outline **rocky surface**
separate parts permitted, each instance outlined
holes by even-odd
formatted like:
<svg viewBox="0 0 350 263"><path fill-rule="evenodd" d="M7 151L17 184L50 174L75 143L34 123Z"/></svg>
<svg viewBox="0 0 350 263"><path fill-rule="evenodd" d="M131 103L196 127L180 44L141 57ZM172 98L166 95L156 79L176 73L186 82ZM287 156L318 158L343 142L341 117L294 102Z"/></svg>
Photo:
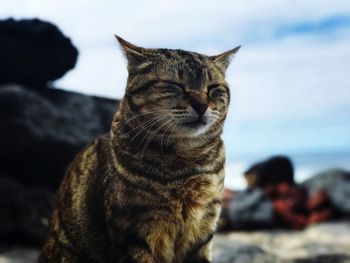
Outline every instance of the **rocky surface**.
<svg viewBox="0 0 350 263"><path fill-rule="evenodd" d="M79 151L97 136L108 132L114 114L118 107L118 101L75 93L56 89L34 89L19 85L0 85L0 182L0 243L20 245L40 246L46 235L53 197L68 165Z"/></svg>
<svg viewBox="0 0 350 263"><path fill-rule="evenodd" d="M291 231L283 230L247 232L234 232L226 234L218 234L215 236L214 249L214 262L219 263L297 263L305 262L306 263L312 262L319 263L341 263L350 262L350 222L340 222L336 223L325 223L308 227L303 231Z"/></svg>
<svg viewBox="0 0 350 263"><path fill-rule="evenodd" d="M0 114L0 173L10 175L26 185L44 186L56 190L67 166L71 161L76 153L96 137L107 132L110 127L113 116L118 107L118 101L110 99L101 98L55 89L43 89L37 90L18 85L0 86L0 103L1 107Z"/></svg>
<svg viewBox="0 0 350 263"><path fill-rule="evenodd" d="M53 24L36 19L17 20L11 19L0 20L0 79L0 83L20 83L30 85L33 87L43 87L45 83L62 77L66 72L74 67L76 63L78 55L78 51L71 42L71 40L62 34L60 30Z"/></svg>
<svg viewBox="0 0 350 263"><path fill-rule="evenodd" d="M350 222L339 222L337 223L329 223L312 226L303 231L288 231L284 230L247 232L233 232L226 234L217 234L214 239L213 262L216 263L350 263ZM35 263L39 253L37 249L25 248L20 248L9 248L0 250L0 263Z"/></svg>

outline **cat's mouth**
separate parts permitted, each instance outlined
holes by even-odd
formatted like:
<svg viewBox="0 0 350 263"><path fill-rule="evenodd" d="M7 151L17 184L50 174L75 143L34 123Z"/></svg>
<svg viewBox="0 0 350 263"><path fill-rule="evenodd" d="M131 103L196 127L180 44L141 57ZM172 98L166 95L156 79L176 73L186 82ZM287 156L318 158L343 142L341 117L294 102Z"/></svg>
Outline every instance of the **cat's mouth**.
<svg viewBox="0 0 350 263"><path fill-rule="evenodd" d="M207 122L201 118L198 118L200 119L194 121L188 122L183 123L184 126L194 129L196 128L200 128L206 126L207 124Z"/></svg>

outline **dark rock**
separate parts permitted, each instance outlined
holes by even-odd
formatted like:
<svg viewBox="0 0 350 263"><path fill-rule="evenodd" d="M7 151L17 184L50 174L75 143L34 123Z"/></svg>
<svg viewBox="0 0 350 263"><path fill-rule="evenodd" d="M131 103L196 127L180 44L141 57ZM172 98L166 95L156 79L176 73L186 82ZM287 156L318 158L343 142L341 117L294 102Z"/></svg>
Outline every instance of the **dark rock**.
<svg viewBox="0 0 350 263"><path fill-rule="evenodd" d="M23 191L22 186L15 180L5 176L6 175L1 175L0 180L0 214L1 212L0 221L0 240L2 240L18 230L18 224L16 208L16 194L20 195Z"/></svg>
<svg viewBox="0 0 350 263"><path fill-rule="evenodd" d="M7 85L0 87L0 162L0 173L11 175L25 185L43 186L56 189L68 165L73 159L75 154L96 137L108 131L114 114L118 106L118 101L91 96L55 89L44 89L36 90L14 85Z"/></svg>
<svg viewBox="0 0 350 263"><path fill-rule="evenodd" d="M39 245L41 246L47 233L52 209L52 204L54 196L54 192L42 187L30 187L25 189L22 194L18 195L16 199L17 216L20 224L18 234L24 241L31 245ZM14 242L18 243L18 238ZM11 235L12 239L15 235Z"/></svg>
<svg viewBox="0 0 350 263"><path fill-rule="evenodd" d="M266 198L262 190L258 189L253 189L255 190L236 192L228 207L227 212L227 216L229 224L232 229L246 230L250 230L266 228L270 228L274 225L275 221L273 207L271 201Z"/></svg>
<svg viewBox="0 0 350 263"><path fill-rule="evenodd" d="M20 83L40 87L49 81L55 80L63 76L66 72L74 67L77 60L78 52L71 42L70 39L63 35L59 29L53 24L36 19L22 20L6 19L8 20L0 20L0 83Z"/></svg>
<svg viewBox="0 0 350 263"><path fill-rule="evenodd" d="M350 215L350 173L346 171L342 170L329 170L316 175L308 179L302 183L309 193L311 195L318 191L322 190L326 192L331 200L332 203L338 211L342 214L346 215Z"/></svg>
<svg viewBox="0 0 350 263"><path fill-rule="evenodd" d="M265 187L266 185L284 183L295 184L294 177L294 172L293 165L289 158L284 156L275 156L271 158L253 165L247 170L244 174L248 182L249 188L261 187Z"/></svg>
<svg viewBox="0 0 350 263"><path fill-rule="evenodd" d="M35 246L40 247L47 233L49 217L51 213L52 202L54 194L49 189L34 187L25 187L13 178L2 176L0 178L0 209L1 213L0 222L0 243L9 245L10 244L17 244Z"/></svg>

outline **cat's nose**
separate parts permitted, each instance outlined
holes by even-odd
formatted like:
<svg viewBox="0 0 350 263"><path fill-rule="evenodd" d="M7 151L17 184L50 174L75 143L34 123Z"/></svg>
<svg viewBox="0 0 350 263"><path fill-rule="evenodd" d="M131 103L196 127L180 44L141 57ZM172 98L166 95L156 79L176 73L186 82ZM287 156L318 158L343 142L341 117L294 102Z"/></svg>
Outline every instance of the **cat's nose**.
<svg viewBox="0 0 350 263"><path fill-rule="evenodd" d="M192 93L189 97L190 102L193 109L197 112L199 116L202 116L206 111L208 107L208 103L207 98L203 95L199 93Z"/></svg>
<svg viewBox="0 0 350 263"><path fill-rule="evenodd" d="M208 105L206 102L205 104L194 102L196 103L191 103L191 104L193 108L199 115L200 116L202 116L206 111L208 107Z"/></svg>

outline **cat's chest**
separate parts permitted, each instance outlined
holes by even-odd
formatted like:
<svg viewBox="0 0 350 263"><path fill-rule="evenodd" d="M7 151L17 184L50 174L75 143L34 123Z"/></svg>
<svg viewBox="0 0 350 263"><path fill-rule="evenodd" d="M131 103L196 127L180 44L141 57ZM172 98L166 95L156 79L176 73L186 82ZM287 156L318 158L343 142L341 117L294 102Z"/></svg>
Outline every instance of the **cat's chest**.
<svg viewBox="0 0 350 263"><path fill-rule="evenodd" d="M205 215L208 211L208 205L214 200L221 199L222 193L222 188L215 179L206 177L202 178L193 178L179 183L173 187L170 191L172 201L172 205L176 219L179 224L183 224L187 225L196 224L195 220L196 221L202 220Z"/></svg>
<svg viewBox="0 0 350 263"><path fill-rule="evenodd" d="M219 182L219 181L209 177L205 178L195 178L179 184L175 188L171 189L173 213L173 219L175 219L175 225L173 226L176 232L174 238L174 248L176 252L177 261L173 262L182 262L182 258L186 255L193 245L205 239L215 231L216 223L219 217L222 195L222 187Z"/></svg>

